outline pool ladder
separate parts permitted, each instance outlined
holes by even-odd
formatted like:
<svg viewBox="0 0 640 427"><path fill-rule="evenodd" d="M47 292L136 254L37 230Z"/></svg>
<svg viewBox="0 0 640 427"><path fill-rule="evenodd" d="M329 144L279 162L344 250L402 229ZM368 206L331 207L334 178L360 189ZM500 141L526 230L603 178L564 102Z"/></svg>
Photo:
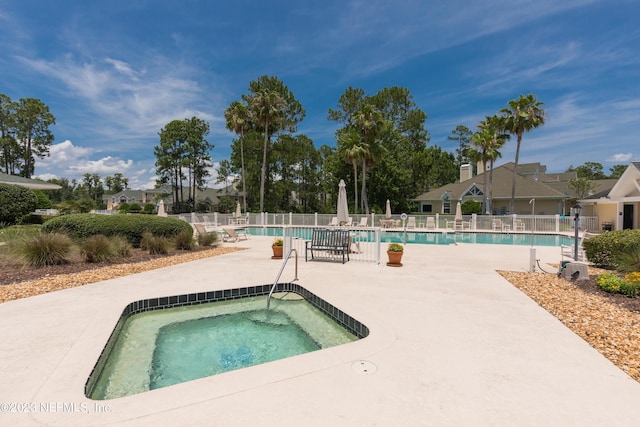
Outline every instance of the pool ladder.
<svg viewBox="0 0 640 427"><path fill-rule="evenodd" d="M281 276L289 258L291 258L292 253L295 252L295 277L292 281L298 280L298 253L296 249L292 248L286 257L284 257L281 267L268 295L267 304L267 311L270 306L270 301L273 293Z"/></svg>

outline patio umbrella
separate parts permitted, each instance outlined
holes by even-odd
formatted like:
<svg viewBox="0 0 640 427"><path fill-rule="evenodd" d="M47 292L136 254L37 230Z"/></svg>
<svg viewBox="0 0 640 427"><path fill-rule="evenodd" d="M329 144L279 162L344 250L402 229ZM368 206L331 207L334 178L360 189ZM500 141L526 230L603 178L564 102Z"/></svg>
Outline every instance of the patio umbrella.
<svg viewBox="0 0 640 427"><path fill-rule="evenodd" d="M459 201L456 206L455 220L458 221L462 221L463 218L462 215L461 203Z"/></svg>
<svg viewBox="0 0 640 427"><path fill-rule="evenodd" d="M346 188L345 182L341 178L339 185L339 189L337 207L337 220L339 225L346 224L348 221L349 215Z"/></svg>
<svg viewBox="0 0 640 427"><path fill-rule="evenodd" d="M163 200L160 200L158 204L157 213L158 216L166 217L167 215L165 211L164 203Z"/></svg>
<svg viewBox="0 0 640 427"><path fill-rule="evenodd" d="M242 215L240 202L238 200L235 213L235 217L240 217Z"/></svg>
<svg viewBox="0 0 640 427"><path fill-rule="evenodd" d="M386 201L386 207L385 218L390 219L392 216L391 208L390 204L390 200L388 198Z"/></svg>

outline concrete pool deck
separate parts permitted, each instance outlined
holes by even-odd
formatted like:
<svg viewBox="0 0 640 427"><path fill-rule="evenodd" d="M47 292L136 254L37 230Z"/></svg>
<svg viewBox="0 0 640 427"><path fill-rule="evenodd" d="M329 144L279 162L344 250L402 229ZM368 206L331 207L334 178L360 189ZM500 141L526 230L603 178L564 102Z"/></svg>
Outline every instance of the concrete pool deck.
<svg viewBox="0 0 640 427"><path fill-rule="evenodd" d="M304 262L304 254L299 258L299 284L370 327L370 336L353 343L109 401L94 401L84 397L84 384L125 305L138 299L272 283L282 263L270 259L270 237L253 237L236 245L247 250L43 295L0 304L0 410L0 425L23 426L87 426L98 425L139 426L183 425L350 426L636 426L640 417L640 385L494 271L499 270L527 271L529 258L529 246L471 245L407 245L402 268L356 262L341 263ZM559 247L536 247L541 264L559 262ZM294 277L291 259L280 281L289 281Z"/></svg>

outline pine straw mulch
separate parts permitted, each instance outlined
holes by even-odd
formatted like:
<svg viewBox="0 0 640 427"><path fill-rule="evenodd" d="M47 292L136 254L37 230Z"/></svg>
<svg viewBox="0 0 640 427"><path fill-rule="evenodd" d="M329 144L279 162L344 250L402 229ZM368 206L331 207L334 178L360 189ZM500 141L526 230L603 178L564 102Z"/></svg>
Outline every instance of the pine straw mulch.
<svg viewBox="0 0 640 427"><path fill-rule="evenodd" d="M41 268L27 267L6 261L0 261L0 303L41 294L88 284L123 276L224 254L242 249L233 247L211 247L197 249L190 251L171 251L165 255L156 254L152 255L145 251L138 249L132 249L131 256L119 262L109 263L84 263L77 256L71 259L68 264L51 266Z"/></svg>
<svg viewBox="0 0 640 427"><path fill-rule="evenodd" d="M601 290L596 283L597 275L608 271L589 267L590 279L573 282L560 278L556 274L501 271L497 272L540 305L631 377L640 382L640 298L631 298L618 294L610 294Z"/></svg>

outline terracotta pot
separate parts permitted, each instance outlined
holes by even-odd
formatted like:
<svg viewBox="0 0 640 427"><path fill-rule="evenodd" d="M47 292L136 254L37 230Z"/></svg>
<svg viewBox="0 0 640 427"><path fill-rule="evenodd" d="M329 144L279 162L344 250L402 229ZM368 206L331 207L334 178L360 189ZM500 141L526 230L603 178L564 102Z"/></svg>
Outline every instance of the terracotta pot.
<svg viewBox="0 0 640 427"><path fill-rule="evenodd" d="M282 259L283 255L283 246L280 246L272 245L273 254L272 259Z"/></svg>
<svg viewBox="0 0 640 427"><path fill-rule="evenodd" d="M387 264L387 266L397 267L401 267L402 265L401 261L403 254L403 252L397 252L387 251L389 261Z"/></svg>

